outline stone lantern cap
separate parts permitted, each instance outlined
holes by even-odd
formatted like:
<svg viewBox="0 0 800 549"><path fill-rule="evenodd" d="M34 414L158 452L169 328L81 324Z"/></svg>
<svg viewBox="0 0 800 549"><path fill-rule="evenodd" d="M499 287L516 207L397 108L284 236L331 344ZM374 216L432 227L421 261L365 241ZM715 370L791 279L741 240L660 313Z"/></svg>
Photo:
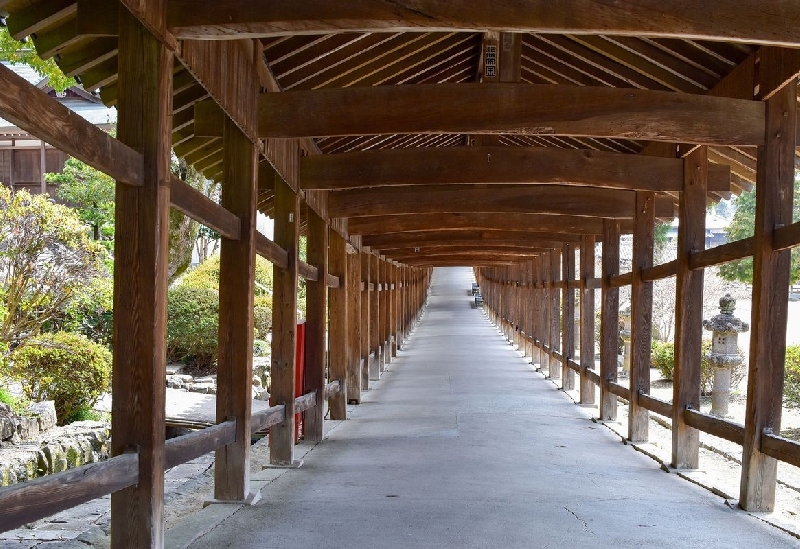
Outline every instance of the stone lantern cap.
<svg viewBox="0 0 800 549"><path fill-rule="evenodd" d="M703 327L707 330L720 334L735 334L749 331L749 324L734 316L733 313L735 309L736 301L730 294L727 294L720 299L720 313L708 320L703 320Z"/></svg>

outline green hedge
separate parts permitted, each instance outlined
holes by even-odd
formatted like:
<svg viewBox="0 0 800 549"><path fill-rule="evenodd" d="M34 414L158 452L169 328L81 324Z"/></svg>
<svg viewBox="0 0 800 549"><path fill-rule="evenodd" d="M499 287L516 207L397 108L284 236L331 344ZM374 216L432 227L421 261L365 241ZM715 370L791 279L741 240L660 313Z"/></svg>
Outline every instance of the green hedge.
<svg viewBox="0 0 800 549"><path fill-rule="evenodd" d="M800 407L800 345L788 345L786 349L785 371L784 394L786 405L793 408Z"/></svg>
<svg viewBox="0 0 800 549"><path fill-rule="evenodd" d="M210 368L216 361L218 338L219 297L216 289L193 284L180 284L169 288L167 310L167 357L169 361L190 363L201 369Z"/></svg>
<svg viewBox="0 0 800 549"><path fill-rule="evenodd" d="M675 356L673 343L667 342L651 341L651 367L658 369L662 376L668 380L673 380ZM701 349L701 395L707 395L711 394L713 386L714 366L707 361L707 356L712 350L712 341L704 338ZM743 379L747 371L747 365L744 361L744 356L740 348L739 353L742 360L741 364L732 369L731 376L731 388L735 389Z"/></svg>
<svg viewBox="0 0 800 549"><path fill-rule="evenodd" d="M44 333L14 350L11 357L10 375L22 384L25 395L33 401L51 400L55 402L56 413L60 424L68 423L81 409L90 408L109 387L110 382L112 357L110 351L104 346L91 341L83 335L64 332Z"/></svg>

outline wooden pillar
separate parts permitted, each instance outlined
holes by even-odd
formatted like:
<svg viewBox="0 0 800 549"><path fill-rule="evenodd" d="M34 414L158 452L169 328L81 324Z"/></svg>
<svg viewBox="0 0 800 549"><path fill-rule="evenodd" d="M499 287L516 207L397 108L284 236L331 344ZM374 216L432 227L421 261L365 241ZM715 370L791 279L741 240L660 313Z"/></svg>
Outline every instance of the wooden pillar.
<svg viewBox="0 0 800 549"><path fill-rule="evenodd" d="M111 495L111 544L115 547L163 547L164 518L165 381L168 238L170 198L170 149L173 55L123 7L119 12L119 102L118 137L121 142L142 152L144 161L144 184L140 187L116 184L116 202L114 296L113 355L112 454L117 455L136 450L139 457L138 483Z"/></svg>
<svg viewBox="0 0 800 549"><path fill-rule="evenodd" d="M332 396L328 402L330 416L332 420L346 420L347 386L347 369L350 359L349 337L348 292L353 292L347 283L347 256L346 243L343 237L334 230L329 229L329 256L328 261L330 274L339 278L339 287L329 289L329 360L329 377L331 381L336 380L340 381L340 392Z"/></svg>
<svg viewBox="0 0 800 549"><path fill-rule="evenodd" d="M373 287L370 298L370 351L368 371L368 380L379 380L380 378L382 355L382 349L380 287L380 260L378 256L374 254L369 254L370 270Z"/></svg>
<svg viewBox="0 0 800 549"><path fill-rule="evenodd" d="M370 350L372 334L374 328L371 316L372 312L371 301L374 297L371 293L369 287L374 280L371 265L370 254L361 252L361 279L363 282L363 289L361 293L361 356L360 379L361 389L365 391L369 389L370 370L372 361Z"/></svg>
<svg viewBox="0 0 800 549"><path fill-rule="evenodd" d="M595 277L595 235L583 235L581 241L580 278L581 282L580 293L580 361L581 365L580 388L580 403L586 405L595 405L595 385L590 381L586 371L595 369L595 290L588 287L588 281Z"/></svg>
<svg viewBox="0 0 800 549"><path fill-rule="evenodd" d="M275 204L274 233L275 243L288 252L287 269L275 269L273 276L273 313L270 406L285 405L285 417L284 421L272 427L269 434L270 462L277 465L290 465L293 461L295 418L294 408L295 390L295 364L297 329L298 252L300 209L300 198L289 185L278 176L275 176Z"/></svg>
<svg viewBox="0 0 800 549"><path fill-rule="evenodd" d="M363 319L363 293L361 289L362 277L361 272L362 258L363 254L354 251L347 254L347 265L346 282L348 306L348 362L346 379L348 403L360 404L362 391L363 347L363 332L368 329L368 325Z"/></svg>
<svg viewBox="0 0 800 549"><path fill-rule="evenodd" d="M391 362L390 335L390 288L389 263L382 255L379 259L379 268L381 284L380 301L380 335L382 350L381 354L380 369L381 372L385 371L385 365Z"/></svg>
<svg viewBox="0 0 800 549"><path fill-rule="evenodd" d="M563 297L563 314L562 353L564 357L562 364L562 386L564 390L575 390L575 371L568 366L569 359L574 359L575 349L575 293L574 288L570 287L570 283L574 281L575 273L575 248L573 244L567 242L563 247L562 271L563 287L562 293Z"/></svg>
<svg viewBox="0 0 800 549"><path fill-rule="evenodd" d="M403 328L401 320L402 302L401 298L402 294L401 287L402 287L401 268L397 263L393 263L392 269L393 277L393 323L392 327L393 335L392 356L397 357L400 348L402 337L402 330Z"/></svg>
<svg viewBox="0 0 800 549"><path fill-rule="evenodd" d="M628 438L633 442L644 442L648 441L649 421L649 411L639 405L638 398L639 393L650 393L650 360L652 329L652 282L642 281L641 271L653 265L655 193L639 191L636 195L636 205L633 241L631 301L631 352L630 389Z"/></svg>
<svg viewBox="0 0 800 549"><path fill-rule="evenodd" d="M548 252L541 255L540 283L541 287L540 314L540 323L541 327L540 336L540 347L541 367L542 371L547 370L549 377L550 363L551 363L549 350L544 348L546 344L549 348L550 342L550 330L551 326L550 317L552 308L550 303L550 299L552 290L552 284L550 278L550 271L551 253Z"/></svg>
<svg viewBox="0 0 800 549"><path fill-rule="evenodd" d="M541 267L543 255L538 255L532 263L531 294L531 300L532 304L531 311L531 338L532 348L531 363L541 365L541 352L536 342L541 339L542 324L541 323L541 299L542 289L540 280L541 278Z"/></svg>
<svg viewBox="0 0 800 549"><path fill-rule="evenodd" d="M559 287L561 262L561 254L560 250L553 250L550 254L551 258L550 263L550 278L551 286L549 294L550 296L550 313L549 317L550 325L550 343L551 351L558 351L560 347L561 320L560 316L561 312L560 293ZM548 371L550 378L556 380L561 379L561 367L557 362L554 356L550 356L550 366Z"/></svg>
<svg viewBox="0 0 800 549"><path fill-rule="evenodd" d="M223 501L241 501L257 499L258 494L250 494L249 480L250 466L250 424L252 393L253 325L257 183L257 151L254 145L227 116L223 130L223 166L224 170L221 201L223 207L240 217L242 230L239 241L222 238L220 257L219 290L219 320L216 417L218 423L236 417L236 441L216 450L214 498Z"/></svg>
<svg viewBox="0 0 800 549"><path fill-rule="evenodd" d="M608 384L617 382L618 360L619 314L619 288L611 286L610 279L619 274L619 253L620 225L619 221L606 219L603 224L602 261L602 287L600 359L600 378L601 378L599 415L601 420L615 421L617 417L617 397L609 391Z"/></svg>
<svg viewBox="0 0 800 549"><path fill-rule="evenodd" d="M326 358L327 320L327 308L328 238L328 228L325 220L312 209L307 207L307 261L318 269L318 281L306 281L306 317L304 394L315 391L317 395L317 405L304 413L303 431L304 439L316 442L321 441L323 436L323 423Z"/></svg>
<svg viewBox="0 0 800 549"><path fill-rule="evenodd" d="M750 357L740 493L740 506L749 511L768 512L774 509L777 461L760 452L761 435L764 430L780 433L787 321L790 262L790 250L775 251L772 245L773 230L778 227L792 224L795 138L797 119L797 81L793 79L766 101L766 143L758 148L756 208L754 247L752 323L750 345ZM760 79L764 83L780 69L780 59L773 58L779 51L768 56L761 50Z"/></svg>
<svg viewBox="0 0 800 549"><path fill-rule="evenodd" d="M689 407L699 411L700 395L703 300L703 270L690 270L689 265L690 254L702 251L705 245L705 213L707 190L708 159L706 147L699 147L684 159L683 191L680 196L677 251L676 288L676 319L675 362L673 376L672 467L694 469L699 466L699 431L687 425L684 420L684 410Z"/></svg>

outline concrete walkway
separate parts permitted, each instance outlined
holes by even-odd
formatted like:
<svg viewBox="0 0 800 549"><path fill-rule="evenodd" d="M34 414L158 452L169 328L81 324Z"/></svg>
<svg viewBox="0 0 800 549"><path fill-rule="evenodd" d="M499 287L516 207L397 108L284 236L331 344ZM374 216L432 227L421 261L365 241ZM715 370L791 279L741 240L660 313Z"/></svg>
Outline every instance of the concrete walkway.
<svg viewBox="0 0 800 549"><path fill-rule="evenodd" d="M199 548L341 548L391 548L674 547L798 547L799 541L745 513L727 507L720 498L658 468L653 461L619 442L604 426L593 423L586 413L522 360L487 321L482 311L470 308L470 269L437 269L426 314L402 354L351 417L329 433L329 438L306 455L304 466L281 475L263 489L261 502L252 507L243 507L191 546Z"/></svg>

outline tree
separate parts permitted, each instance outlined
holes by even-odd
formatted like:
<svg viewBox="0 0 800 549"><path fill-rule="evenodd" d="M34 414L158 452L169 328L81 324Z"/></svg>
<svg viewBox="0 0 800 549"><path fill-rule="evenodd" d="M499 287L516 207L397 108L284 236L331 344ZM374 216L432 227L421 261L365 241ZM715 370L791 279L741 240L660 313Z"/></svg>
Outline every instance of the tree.
<svg viewBox="0 0 800 549"><path fill-rule="evenodd" d="M726 231L729 241L733 241L748 238L754 235L756 200L756 190L741 193L735 200L736 211L733 216L732 220ZM752 283L753 259L751 257L721 265L719 271L720 276L726 280ZM797 248L792 248L791 255L790 284L800 280L800 253ZM800 180L796 176L794 186L793 219L797 220L800 215Z"/></svg>
<svg viewBox="0 0 800 549"><path fill-rule="evenodd" d="M45 173L46 182L57 184L57 196L76 208L81 220L90 227L94 239L106 243L110 250L113 246L115 206L115 182L112 178L100 171L74 158L70 157L66 162L62 173Z"/></svg>
<svg viewBox="0 0 800 549"><path fill-rule="evenodd" d="M3 310L0 325L0 346L14 347L40 332L44 324L60 314L66 304L79 289L102 272L102 261L107 254L101 245L89 237L83 223L74 211L64 206L53 204L46 195L32 195L23 190L12 193L10 189L0 185L0 294Z"/></svg>
<svg viewBox="0 0 800 549"><path fill-rule="evenodd" d="M57 91L61 92L72 86L76 85L76 81L72 78L66 77L52 58L47 60L40 59L34 48L28 43L18 41L11 37L6 27L0 27L0 59L15 64L24 64L28 65L44 78L48 78L48 84Z"/></svg>

